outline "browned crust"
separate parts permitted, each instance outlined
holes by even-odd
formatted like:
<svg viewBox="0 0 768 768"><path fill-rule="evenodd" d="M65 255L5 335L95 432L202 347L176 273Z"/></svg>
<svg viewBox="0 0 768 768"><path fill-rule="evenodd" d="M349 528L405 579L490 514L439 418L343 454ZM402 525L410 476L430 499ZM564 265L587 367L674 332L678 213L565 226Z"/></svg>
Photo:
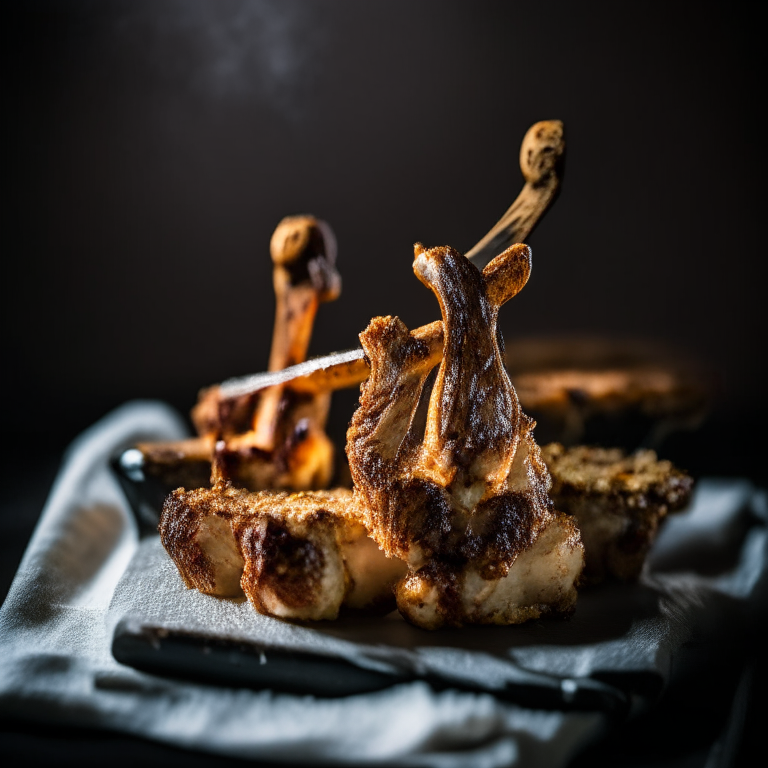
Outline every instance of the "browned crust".
<svg viewBox="0 0 768 768"><path fill-rule="evenodd" d="M653 450L641 450L628 454L620 448L581 446L565 447L557 442L542 447L542 456L549 469L553 482L552 497L561 498L590 496L607 500L617 509L678 511L688 505L693 487L693 478L667 460L660 460Z"/></svg>
<svg viewBox="0 0 768 768"><path fill-rule="evenodd" d="M667 515L685 509L689 504L694 486L694 478L665 460L659 460L653 450L642 450L628 454L621 449L583 446L565 447L557 442L542 447L542 456L549 469L553 483L551 494L557 509L574 516L582 530L586 548L585 582L595 584L608 577L632 582L639 577L648 553Z"/></svg>
<svg viewBox="0 0 768 768"><path fill-rule="evenodd" d="M175 564L183 580L188 588L194 588L206 593L215 592L216 586L213 569L209 560L199 547L194 543L200 524L205 517L211 515L230 520L235 516L249 513L237 501L224 499L210 489L204 487L187 492L183 487L171 492L166 499L160 516L159 531L161 542Z"/></svg>
<svg viewBox="0 0 768 768"><path fill-rule="evenodd" d="M331 480L333 465L333 447L323 428L330 405L330 394L320 395L299 394L284 389L281 394L281 415L277 427L275 444L272 450L264 450L253 431L235 434L216 442L213 458L213 472L217 480L223 480L253 491L268 490L313 490L327 487Z"/></svg>
<svg viewBox="0 0 768 768"><path fill-rule="evenodd" d="M508 516L505 522L498 516L494 523L504 526L501 538L509 536L518 540L508 548L508 554L503 553L503 546L498 550L497 559L482 561L466 555L466 551L455 557L435 557L421 568L408 574L398 585L397 592L404 593L420 582L434 589L437 596L437 613L439 617L435 626L424 626L427 630L447 626L457 628L477 623L498 623L493 614L468 615L463 603L461 580L469 565L479 569L480 575L485 580L496 580L506 576L517 555L530 548L547 527L555 525L568 532L563 545L571 551L578 549L583 552L580 532L571 516L555 511L537 512L524 504L522 514L519 506ZM512 623L517 624L544 617L556 617L567 618L574 613L576 605L576 592L563 594L559 599L546 603L533 603L516 607ZM403 615L412 620L407 606Z"/></svg>
<svg viewBox="0 0 768 768"><path fill-rule="evenodd" d="M196 539L203 522L213 517L226 521L231 544L244 560L240 585L256 609L264 613L270 613L260 596L267 588L287 607L297 609L313 605L320 598L321 578L325 564L324 555L318 541L336 547L360 532L359 514L351 492L345 489L302 493L270 492L253 493L223 483L213 488L179 489L168 495L162 511L159 527L161 542L175 564L186 586L205 593L222 595L221 586L216 584L215 569Z"/></svg>
<svg viewBox="0 0 768 768"><path fill-rule="evenodd" d="M294 536L283 520L271 516L265 519L236 521L234 528L237 541L245 562L241 585L250 602L260 613L269 614L271 609L261 601L262 590L267 588L285 605L294 609L306 608L315 604L320 596L325 559L322 551L308 536ZM328 535L333 535L334 524L327 510L318 510L307 520L316 534L326 531Z"/></svg>

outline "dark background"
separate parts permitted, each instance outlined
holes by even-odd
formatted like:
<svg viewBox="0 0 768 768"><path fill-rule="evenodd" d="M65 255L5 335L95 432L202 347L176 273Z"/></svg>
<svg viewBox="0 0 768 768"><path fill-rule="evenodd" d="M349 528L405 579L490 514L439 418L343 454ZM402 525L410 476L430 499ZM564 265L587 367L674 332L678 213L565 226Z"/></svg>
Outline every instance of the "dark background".
<svg viewBox="0 0 768 768"><path fill-rule="evenodd" d="M30 436L56 447L125 399L161 397L187 412L202 385L265 369L274 314L268 240L284 215L309 212L327 220L336 232L344 286L341 299L320 309L310 353L320 354L357 345L357 335L375 314L398 314L410 328L439 317L437 302L411 273L413 241L468 250L500 216L522 187L517 155L524 131L537 119L563 119L569 148L561 197L531 238L535 269L527 289L501 312L506 338L575 333L664 340L716 368L721 393L715 417L728 419L730 434L744 437L766 413L762 368L766 345L763 225L765 156L759 109L764 100L755 20L740 8L674 3L675 13L652 4L576 4L408 2L24 2L3 23L12 54L6 64L7 177L4 298L6 421L14 445Z"/></svg>
<svg viewBox="0 0 768 768"><path fill-rule="evenodd" d="M45 499L63 449L78 433L126 399L159 397L187 413L202 386L266 368L274 313L268 239L284 215L310 212L330 222L338 238L343 295L319 312L310 352L314 355L351 347L373 314L397 314L412 328L439 317L437 303L411 273L413 242L469 249L510 205L522 184L517 158L521 139L532 122L556 117L566 122L567 171L560 198L531 238L535 271L526 289L502 311L501 324L508 339L569 334L662 342L699 361L716 381L714 407L699 432L670 440L666 455L697 474L745 475L763 483L766 454L765 354L764 133L758 110L765 100L759 25L748 6L693 3L349 2L132 1L4 3L4 186L3 373L3 596ZM357 393L344 392L334 399L333 424L342 433Z"/></svg>

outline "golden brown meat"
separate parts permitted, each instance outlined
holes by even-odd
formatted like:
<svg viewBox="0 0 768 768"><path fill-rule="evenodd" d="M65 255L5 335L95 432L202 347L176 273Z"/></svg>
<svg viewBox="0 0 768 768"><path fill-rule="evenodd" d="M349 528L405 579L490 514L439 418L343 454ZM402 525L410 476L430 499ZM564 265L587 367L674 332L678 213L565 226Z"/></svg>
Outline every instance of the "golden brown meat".
<svg viewBox="0 0 768 768"><path fill-rule="evenodd" d="M394 582L405 573L405 565L384 555L359 521L352 494L346 490L295 493L279 492L254 493L223 484L210 489L177 490L168 496L162 512L159 530L162 542L187 586L218 597L235 597L244 594L258 612L286 619L311 620L336 618L342 605L355 609L384 610L392 607Z"/></svg>
<svg viewBox="0 0 768 768"><path fill-rule="evenodd" d="M667 514L684 509L690 501L693 485L693 478L667 461L660 461L653 450L641 450L629 455L620 449L582 446L566 448L557 442L543 446L542 455L553 479L552 497L557 508L575 517L580 530L585 549L585 583L595 584L609 577L630 582L638 578L647 555Z"/></svg>
<svg viewBox="0 0 768 768"><path fill-rule="evenodd" d="M522 412L502 361L496 331L498 308L524 286L530 271L530 248L515 244L489 264L482 273L459 253L447 247L428 249L416 245L414 272L437 295L443 317L444 351L429 400L425 425L420 418L426 380L435 361L428 346L396 317L374 318L360 337L371 371L347 433L347 451L356 494L371 534L388 555L408 561L409 575L397 585L398 608L409 621L426 628L473 623L517 623L548 613L569 613L573 608L584 554L577 529L568 517L554 511L548 495L550 480L532 435L533 423Z"/></svg>

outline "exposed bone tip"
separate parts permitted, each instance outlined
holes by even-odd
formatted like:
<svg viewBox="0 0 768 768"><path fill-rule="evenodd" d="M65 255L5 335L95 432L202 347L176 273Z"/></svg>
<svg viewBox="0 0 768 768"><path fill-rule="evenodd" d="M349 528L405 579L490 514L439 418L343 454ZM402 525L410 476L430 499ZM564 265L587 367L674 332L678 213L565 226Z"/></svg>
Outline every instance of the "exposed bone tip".
<svg viewBox="0 0 768 768"><path fill-rule="evenodd" d="M526 181L535 184L544 181L551 175L565 150L564 125L561 120L547 120L537 122L528 129L521 144L520 157L520 166Z"/></svg>
<svg viewBox="0 0 768 768"><path fill-rule="evenodd" d="M532 250L526 243L515 243L493 259L483 270L483 275L486 285L488 297L495 306L499 307L522 290L529 279L532 265Z"/></svg>
<svg viewBox="0 0 768 768"><path fill-rule="evenodd" d="M427 249L421 242L414 244L414 254L413 269L418 277L422 271L427 268L427 257L431 249Z"/></svg>
<svg viewBox="0 0 768 768"><path fill-rule="evenodd" d="M276 291L283 290L282 284L286 279L292 284L294 280L306 283L306 276L300 267L294 275L289 274L292 267L302 259L306 262L306 269L309 274L309 281L317 293L317 301L322 302L330 302L339 297L341 290L341 278L335 267L337 247L335 235L329 224L310 215L297 215L284 218L275 229L270 242L270 252L275 268Z"/></svg>
<svg viewBox="0 0 768 768"><path fill-rule="evenodd" d="M450 246L436 246L428 248L419 243L418 248L414 248L414 265L419 261L428 260L433 261L435 260L442 261L449 258L463 258L459 252Z"/></svg>
<svg viewBox="0 0 768 768"><path fill-rule="evenodd" d="M275 264L288 264L298 258L308 245L312 229L317 225L317 219L310 215L297 215L283 218L274 231L270 243L271 258Z"/></svg>

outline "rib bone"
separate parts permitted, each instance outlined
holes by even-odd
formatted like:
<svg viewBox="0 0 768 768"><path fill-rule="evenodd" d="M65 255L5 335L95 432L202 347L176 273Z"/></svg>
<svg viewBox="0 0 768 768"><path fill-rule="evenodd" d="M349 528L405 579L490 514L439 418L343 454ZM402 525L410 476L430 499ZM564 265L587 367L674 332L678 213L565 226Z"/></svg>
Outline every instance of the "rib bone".
<svg viewBox="0 0 768 768"><path fill-rule="evenodd" d="M563 123L558 120L536 122L525 134L520 151L520 166L526 183L518 197L491 230L466 254L480 269L495 255L513 243L527 241L531 233L555 198L559 190L562 164L565 148Z"/></svg>
<svg viewBox="0 0 768 768"><path fill-rule="evenodd" d="M311 216L294 216L283 219L274 232L270 244L271 256L274 264L273 281L276 300L276 310L268 371L277 371L305 360L319 303L337 299L341 289L341 278L334 265L336 257L336 240L329 226ZM267 451L274 451L284 386L276 385L261 393L254 420L252 446Z"/></svg>

